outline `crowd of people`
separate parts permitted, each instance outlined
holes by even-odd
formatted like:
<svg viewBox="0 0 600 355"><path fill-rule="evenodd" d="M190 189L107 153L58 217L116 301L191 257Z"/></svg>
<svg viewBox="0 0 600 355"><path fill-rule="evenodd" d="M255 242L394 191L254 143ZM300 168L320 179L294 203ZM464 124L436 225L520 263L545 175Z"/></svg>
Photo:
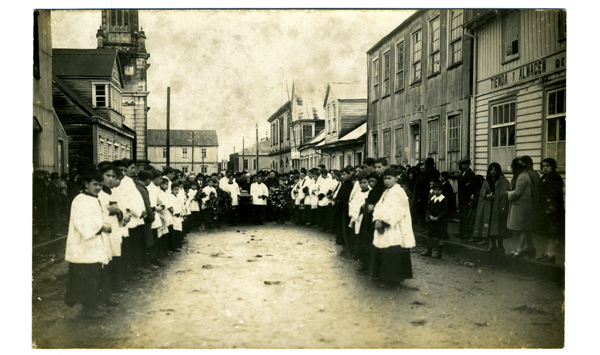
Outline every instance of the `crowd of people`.
<svg viewBox="0 0 600 355"><path fill-rule="evenodd" d="M473 173L468 159L461 159L455 194L448 172L439 173L432 158L414 167L389 165L385 158L366 158L363 165L328 171L324 166L281 174L264 172L251 176L247 172L205 175L186 175L170 166L160 171L149 165L139 170L134 161L127 159L102 163L80 176L70 176L61 190L54 174L50 174L50 184L45 182L45 174L35 171L34 196L45 186L46 211L62 211L69 221L65 259L70 263L65 301L70 307L81 302L84 316L88 318L102 317L104 308L117 305L113 293L128 292L127 283L166 265L169 255L180 252L189 232L218 228L220 224L284 222L289 221L301 226L312 226L335 234L337 243L343 246L343 252L361 264L359 271L367 273L383 287L393 286L412 277L410 250L416 245L413 229L426 233L429 238L422 256L441 258L444 244L448 237L448 222L456 216L460 224L458 238L488 246L491 253L505 253L503 239L513 236L518 240L517 248L509 254L513 257L536 256L532 234L544 235L546 243L538 260L553 263L558 249L564 240L564 219L563 180L556 170L556 162L550 158L542 160L542 177L535 171L530 157L513 159L511 182L505 177L499 164L491 163L485 177ZM49 206L57 192L49 192L51 183L70 205L67 212L57 205ZM69 182L73 191L69 194ZM34 203L34 225L36 220Z"/></svg>

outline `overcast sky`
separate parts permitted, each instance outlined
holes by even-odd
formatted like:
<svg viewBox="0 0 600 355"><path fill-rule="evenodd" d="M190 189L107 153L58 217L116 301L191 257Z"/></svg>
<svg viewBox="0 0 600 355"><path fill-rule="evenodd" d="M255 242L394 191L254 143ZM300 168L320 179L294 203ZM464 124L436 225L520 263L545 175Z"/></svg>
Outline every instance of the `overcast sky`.
<svg viewBox="0 0 600 355"><path fill-rule="evenodd" d="M148 76L149 129L166 129L166 88L171 87L171 129L204 129L217 130L220 159L226 158L235 150L241 150L243 135L247 146L255 142L255 123L259 123L259 137L264 138L270 128L266 120L287 100L286 82L291 93L292 80L309 82L323 88L327 82L359 82L365 85L366 99L366 51L414 12L401 10L139 10L139 22L146 34L146 48L150 54ZM52 39L54 48L97 48L95 34L101 22L101 10L60 10L52 12Z"/></svg>

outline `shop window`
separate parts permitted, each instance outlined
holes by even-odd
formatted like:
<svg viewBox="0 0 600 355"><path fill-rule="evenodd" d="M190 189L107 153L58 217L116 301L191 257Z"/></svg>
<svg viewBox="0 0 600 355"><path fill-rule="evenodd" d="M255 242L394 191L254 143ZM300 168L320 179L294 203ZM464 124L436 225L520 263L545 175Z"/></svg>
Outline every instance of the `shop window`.
<svg viewBox="0 0 600 355"><path fill-rule="evenodd" d="M439 120L438 118L428 121L428 148L427 155L432 158L437 161L438 152L439 148Z"/></svg>
<svg viewBox="0 0 600 355"><path fill-rule="evenodd" d="M545 157L555 158L557 164L557 169L564 172L566 165L566 88L562 88L562 89L551 91L547 94L546 140L546 146Z"/></svg>
<svg viewBox="0 0 600 355"><path fill-rule="evenodd" d="M457 115L452 115L447 118L447 172L458 172L459 168L458 163L461 158L461 114Z"/></svg>
<svg viewBox="0 0 600 355"><path fill-rule="evenodd" d="M516 154L515 148L516 136L515 128L516 114L516 101L511 101L498 104L492 105L491 110L492 121L491 134L491 161L499 163L503 169L508 168Z"/></svg>
<svg viewBox="0 0 600 355"><path fill-rule="evenodd" d="M402 162L404 144L403 143L403 128L396 128L395 131L394 137L395 151L396 164L401 164Z"/></svg>
<svg viewBox="0 0 600 355"><path fill-rule="evenodd" d="M383 144L383 150L382 157L389 158L391 153L391 130L387 130L382 132Z"/></svg>

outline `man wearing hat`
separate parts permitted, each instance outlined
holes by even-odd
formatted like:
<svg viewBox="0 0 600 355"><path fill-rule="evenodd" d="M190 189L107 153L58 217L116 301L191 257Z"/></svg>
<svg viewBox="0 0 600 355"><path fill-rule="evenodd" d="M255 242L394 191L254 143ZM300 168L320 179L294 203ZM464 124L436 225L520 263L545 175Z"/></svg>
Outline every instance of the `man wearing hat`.
<svg viewBox="0 0 600 355"><path fill-rule="evenodd" d="M460 171L458 179L458 197L459 203L458 210L460 223L459 232L456 236L460 238L469 238L469 202L473 192L469 182L475 174L470 168L470 164L471 162L469 158L464 158L459 161L459 167Z"/></svg>
<svg viewBox="0 0 600 355"><path fill-rule="evenodd" d="M426 211L427 207L430 188L430 184L432 181L439 182L440 173L435 167L435 162L433 158L430 157L425 160L424 166L424 170L422 173L422 177L419 181L416 186L416 197L418 200L417 205L417 209L419 216L420 223L424 222L426 218Z"/></svg>

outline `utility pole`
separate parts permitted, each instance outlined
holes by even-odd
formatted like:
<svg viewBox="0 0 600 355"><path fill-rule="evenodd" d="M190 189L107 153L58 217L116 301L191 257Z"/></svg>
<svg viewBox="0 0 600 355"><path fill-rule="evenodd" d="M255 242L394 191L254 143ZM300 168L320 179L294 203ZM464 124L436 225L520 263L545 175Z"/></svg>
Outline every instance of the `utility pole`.
<svg viewBox="0 0 600 355"><path fill-rule="evenodd" d="M243 166L245 158L244 145L244 135L243 138L242 153L242 171L244 171L244 166Z"/></svg>
<svg viewBox="0 0 600 355"><path fill-rule="evenodd" d="M256 170L257 174L259 170L259 146L258 129L258 124L256 124Z"/></svg>
<svg viewBox="0 0 600 355"><path fill-rule="evenodd" d="M192 165L191 172L195 171L194 170L194 143L195 133L192 129Z"/></svg>
<svg viewBox="0 0 600 355"><path fill-rule="evenodd" d="M166 142L166 166L170 166L170 87L167 87L167 121Z"/></svg>

